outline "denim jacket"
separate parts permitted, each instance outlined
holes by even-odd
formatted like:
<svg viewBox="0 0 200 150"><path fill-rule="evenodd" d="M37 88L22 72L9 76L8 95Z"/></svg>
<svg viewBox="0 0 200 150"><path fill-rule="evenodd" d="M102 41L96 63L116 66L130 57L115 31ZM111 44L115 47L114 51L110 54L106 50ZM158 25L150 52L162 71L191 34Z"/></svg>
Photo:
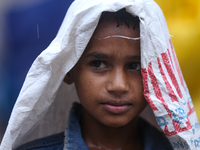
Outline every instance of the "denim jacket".
<svg viewBox="0 0 200 150"><path fill-rule="evenodd" d="M64 132L50 136L45 138L39 139L21 146L15 150L89 150L89 149L83 139L81 133L80 123L79 123L81 115L81 105L77 103L74 103L72 108L70 111L69 121L65 133ZM173 149L167 138L164 135L164 134L157 130L157 129L141 118L139 119L140 129L141 129L144 142L144 150L173 150Z"/></svg>

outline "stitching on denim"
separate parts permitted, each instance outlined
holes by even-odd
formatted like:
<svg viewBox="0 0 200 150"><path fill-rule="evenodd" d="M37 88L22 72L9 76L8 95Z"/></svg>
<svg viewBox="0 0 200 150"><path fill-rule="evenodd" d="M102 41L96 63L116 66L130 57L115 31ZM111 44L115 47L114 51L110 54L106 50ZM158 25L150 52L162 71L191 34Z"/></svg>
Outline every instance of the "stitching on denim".
<svg viewBox="0 0 200 150"><path fill-rule="evenodd" d="M74 143L75 139L74 141L75 137L75 127L77 122L76 120L74 124L73 137L73 150L74 150Z"/></svg>
<svg viewBox="0 0 200 150"><path fill-rule="evenodd" d="M68 135L67 137L68 133L68 128L66 126L65 135L65 140L64 138L65 143L63 148L65 148L62 150L65 150L66 147L66 150L68 150L67 146L68 140L67 139Z"/></svg>

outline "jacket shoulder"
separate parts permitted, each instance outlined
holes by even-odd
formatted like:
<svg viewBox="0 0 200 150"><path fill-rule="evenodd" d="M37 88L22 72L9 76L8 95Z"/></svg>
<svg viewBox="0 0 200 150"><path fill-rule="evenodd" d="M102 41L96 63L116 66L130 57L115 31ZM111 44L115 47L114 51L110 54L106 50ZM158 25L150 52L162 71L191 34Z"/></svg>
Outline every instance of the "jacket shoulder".
<svg viewBox="0 0 200 150"><path fill-rule="evenodd" d="M64 132L61 133L57 134L55 134L50 136L35 140L31 142L29 142L21 146L14 150L63 150L64 142Z"/></svg>

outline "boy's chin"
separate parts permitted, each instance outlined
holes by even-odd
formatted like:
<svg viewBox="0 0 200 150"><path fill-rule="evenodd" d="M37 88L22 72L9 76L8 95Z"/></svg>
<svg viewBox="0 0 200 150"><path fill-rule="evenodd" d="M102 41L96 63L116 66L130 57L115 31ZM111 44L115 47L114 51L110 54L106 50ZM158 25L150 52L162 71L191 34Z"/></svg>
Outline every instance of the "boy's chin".
<svg viewBox="0 0 200 150"><path fill-rule="evenodd" d="M111 120L104 122L103 121L103 125L108 126L106 127L116 128L120 128L125 127L132 124L137 124L137 119L138 121L137 117L130 120L122 119L117 119Z"/></svg>
<svg viewBox="0 0 200 150"><path fill-rule="evenodd" d="M107 127L114 128L118 128L125 127L127 125L125 124L121 124L117 123L119 124L111 124L107 125Z"/></svg>

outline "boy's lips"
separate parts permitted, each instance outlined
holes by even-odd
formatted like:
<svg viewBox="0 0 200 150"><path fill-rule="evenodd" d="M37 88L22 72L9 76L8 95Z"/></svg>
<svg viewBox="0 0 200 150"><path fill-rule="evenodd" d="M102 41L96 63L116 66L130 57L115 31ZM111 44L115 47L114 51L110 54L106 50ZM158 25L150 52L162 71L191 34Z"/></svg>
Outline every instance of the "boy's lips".
<svg viewBox="0 0 200 150"><path fill-rule="evenodd" d="M122 114L126 112L130 109L131 106L132 108L132 104L126 101L118 101L112 100L114 101L104 102L106 103L101 103L101 104L105 110L109 112L109 113L116 114Z"/></svg>

